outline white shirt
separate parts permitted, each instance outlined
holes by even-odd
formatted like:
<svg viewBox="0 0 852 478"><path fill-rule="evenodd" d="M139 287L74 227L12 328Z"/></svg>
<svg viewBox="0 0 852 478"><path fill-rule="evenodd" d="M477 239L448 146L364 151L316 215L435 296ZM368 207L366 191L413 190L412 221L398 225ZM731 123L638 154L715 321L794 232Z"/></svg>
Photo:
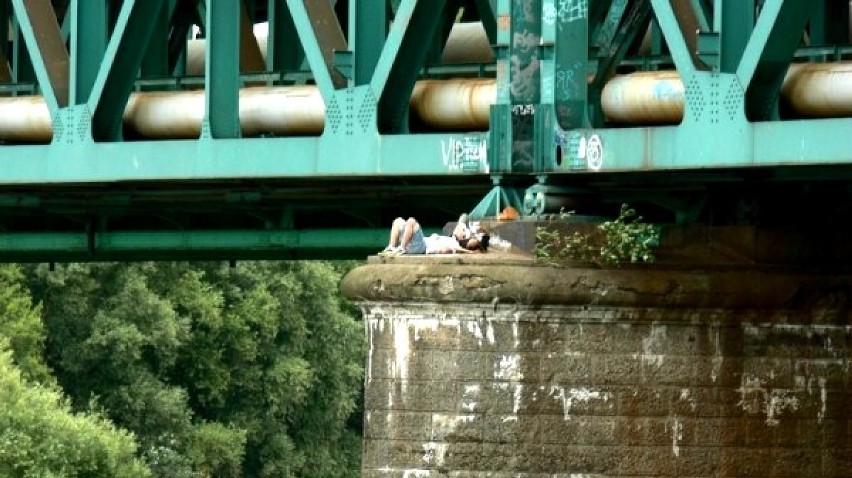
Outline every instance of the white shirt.
<svg viewBox="0 0 852 478"><path fill-rule="evenodd" d="M450 253L460 248L458 243L454 238L437 234L433 234L424 238L424 240L426 247L426 254L439 254Z"/></svg>

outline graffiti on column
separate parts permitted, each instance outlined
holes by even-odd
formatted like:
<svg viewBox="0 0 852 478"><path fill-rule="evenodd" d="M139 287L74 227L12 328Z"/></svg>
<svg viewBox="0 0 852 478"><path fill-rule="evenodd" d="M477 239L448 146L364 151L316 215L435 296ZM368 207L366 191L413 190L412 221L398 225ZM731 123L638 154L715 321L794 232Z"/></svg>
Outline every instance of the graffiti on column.
<svg viewBox="0 0 852 478"><path fill-rule="evenodd" d="M557 49L555 63L555 69L556 87L555 92L555 108L559 125L566 129L583 126L585 116L586 76L587 64L585 54L581 57L576 54L576 41L586 41L587 31L586 23L589 13L589 0L558 0L557 7L557 23L558 37L563 47Z"/></svg>
<svg viewBox="0 0 852 478"><path fill-rule="evenodd" d="M536 106L540 101L540 84L541 80L539 50L541 39L541 0L513 0L512 37L510 64L513 142L512 147L512 171L531 171L534 163L534 130Z"/></svg>
<svg viewBox="0 0 852 478"><path fill-rule="evenodd" d="M588 14L588 0L560 0L559 2L558 15L561 22L567 23L587 18Z"/></svg>
<svg viewBox="0 0 852 478"><path fill-rule="evenodd" d="M489 173L489 168L487 157L487 141L483 138L474 136L459 138L451 138L441 141L441 149L443 164L451 172L480 172Z"/></svg>

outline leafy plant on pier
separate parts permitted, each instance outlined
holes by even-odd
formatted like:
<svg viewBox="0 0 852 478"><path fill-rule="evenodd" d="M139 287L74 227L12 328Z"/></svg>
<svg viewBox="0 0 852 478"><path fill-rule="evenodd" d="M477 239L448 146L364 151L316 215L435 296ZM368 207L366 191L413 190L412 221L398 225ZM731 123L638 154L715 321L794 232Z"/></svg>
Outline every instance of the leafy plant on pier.
<svg viewBox="0 0 852 478"><path fill-rule="evenodd" d="M589 262L602 266L619 266L624 263L653 262L655 258L653 251L659 242L660 232L656 226L643 222L643 218L637 215L635 210L623 204L617 219L602 222L589 231L566 230L565 223L572 213L563 211L548 220L547 224L536 228L536 245L534 251L537 260L554 266L565 266L572 262Z"/></svg>

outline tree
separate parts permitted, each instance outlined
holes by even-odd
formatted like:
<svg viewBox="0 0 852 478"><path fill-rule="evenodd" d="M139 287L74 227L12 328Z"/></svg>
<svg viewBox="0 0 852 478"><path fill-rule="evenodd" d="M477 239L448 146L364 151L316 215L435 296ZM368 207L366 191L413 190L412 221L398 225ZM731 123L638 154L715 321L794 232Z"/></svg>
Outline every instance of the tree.
<svg viewBox="0 0 852 478"><path fill-rule="evenodd" d="M117 429L107 421L97 416L72 413L68 405L57 392L42 385L35 385L25 381L20 371L12 362L12 353L3 349L0 353L0 458L0 476L15 478L68 477L113 478L138 478L151 476L149 470L135 457L136 447L132 435Z"/></svg>
<svg viewBox="0 0 852 478"><path fill-rule="evenodd" d="M11 350L14 362L18 367L25 379L46 383L51 381L52 377L44 361L43 355L44 351L45 331L40 317L41 311L40 307L34 305L26 285L24 274L18 266L9 264L0 265L0 337L5 337Z"/></svg>
<svg viewBox="0 0 852 478"><path fill-rule="evenodd" d="M157 477L221 477L358 477L359 443L357 431L347 427L347 420L355 409L360 392L364 346L363 332L337 294L340 273L329 264L317 262L259 262L230 267L218 264L159 263L72 265L49 271L43 267L32 270L33 289L44 302L44 314L48 335L48 361L77 410L99 409L121 426L136 432L143 457Z"/></svg>

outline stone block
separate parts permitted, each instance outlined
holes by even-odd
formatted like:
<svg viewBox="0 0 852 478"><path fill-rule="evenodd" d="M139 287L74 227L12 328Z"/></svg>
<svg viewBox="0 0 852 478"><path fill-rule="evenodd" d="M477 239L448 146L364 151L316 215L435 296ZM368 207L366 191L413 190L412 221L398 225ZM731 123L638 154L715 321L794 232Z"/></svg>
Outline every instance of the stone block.
<svg viewBox="0 0 852 478"><path fill-rule="evenodd" d="M491 381L483 383L480 395L479 410L488 415L497 416L517 415L519 413L528 411L531 395L533 391L529 387L522 383L514 383L502 381L497 382Z"/></svg>
<svg viewBox="0 0 852 478"><path fill-rule="evenodd" d="M437 381L478 381L486 378L491 369L490 359L491 355L486 352L464 350L460 351L429 351L430 379Z"/></svg>
<svg viewBox="0 0 852 478"><path fill-rule="evenodd" d="M556 445L541 445L541 463L537 466L545 473L568 473L581 476L595 475L616 476L619 464L619 454L623 451L623 447L574 446L567 447Z"/></svg>
<svg viewBox="0 0 852 478"><path fill-rule="evenodd" d="M716 448L721 447L736 447L745 446L747 437L746 430L741 420L734 420L727 418L702 417L698 418L684 418L683 437L683 443L687 446Z"/></svg>
<svg viewBox="0 0 852 478"><path fill-rule="evenodd" d="M369 418L365 417L364 424L364 438L371 439L407 440L414 441L425 441L431 439L431 424L432 414L427 412L396 412L380 413L371 412Z"/></svg>
<svg viewBox="0 0 852 478"><path fill-rule="evenodd" d="M700 356L692 358L694 365L694 375L691 380L691 386L696 387L737 387L741 383L743 374L742 359L738 357L726 356Z"/></svg>
<svg viewBox="0 0 852 478"><path fill-rule="evenodd" d="M618 452L618 461L617 474L623 476L645 476L652 475L663 476L673 476L676 468L676 461L677 457L673 453L671 445L666 447L662 446L655 447L651 446L638 446L636 447L622 447Z"/></svg>
<svg viewBox="0 0 852 478"><path fill-rule="evenodd" d="M592 355L581 352L572 353L566 352L550 352L541 354L540 363L540 377L543 382L560 383L591 383L600 377L601 371L593 365L593 361L596 357Z"/></svg>
<svg viewBox="0 0 852 478"><path fill-rule="evenodd" d="M608 387L595 387L575 386L571 384L552 383L543 385L539 389L533 410L538 414L556 415L561 414L567 419L574 417L587 415L608 416L617 414L617 395Z"/></svg>
<svg viewBox="0 0 852 478"><path fill-rule="evenodd" d="M480 423L482 434L482 441L488 443L510 443L519 444L523 443L536 444L540 442L543 431L540 428L540 417L534 415L516 414L509 414L505 415L486 415Z"/></svg>
<svg viewBox="0 0 852 478"><path fill-rule="evenodd" d="M431 380L425 381L407 382L405 387L398 386L392 408L396 410L440 412L450 414L459 414L468 413L464 406L463 397L458 394L458 383L453 381L436 381Z"/></svg>
<svg viewBox="0 0 852 478"><path fill-rule="evenodd" d="M429 441L446 443L453 442L465 442L470 441L481 442L483 433L483 415L470 413L462 414L453 414L433 413L428 428L430 431Z"/></svg>
<svg viewBox="0 0 852 478"><path fill-rule="evenodd" d="M510 351L507 352L499 351L487 355L488 362L485 364L486 376L489 380L500 383L517 383L536 384L540 382L540 369L541 359L539 354L534 352L526 353L518 353Z"/></svg>
<svg viewBox="0 0 852 478"><path fill-rule="evenodd" d="M722 473L721 457L724 452L724 448L714 447L702 447L680 446L677 454L672 460L674 464L673 476L684 477L712 477L733 476Z"/></svg>
<svg viewBox="0 0 852 478"><path fill-rule="evenodd" d="M771 476L770 471L772 467L772 450L769 448L747 447L748 448L724 448L718 459L720 476L729 477L762 477Z"/></svg>
<svg viewBox="0 0 852 478"><path fill-rule="evenodd" d="M683 420L675 417L629 417L617 416L614 422L614 445L631 446L670 446L673 441L673 433L683 434Z"/></svg>
<svg viewBox="0 0 852 478"><path fill-rule="evenodd" d="M622 387L612 387L608 389L612 395L616 404L618 414L622 416L668 416L672 407L672 402L675 394L671 388L664 387L624 386Z"/></svg>

